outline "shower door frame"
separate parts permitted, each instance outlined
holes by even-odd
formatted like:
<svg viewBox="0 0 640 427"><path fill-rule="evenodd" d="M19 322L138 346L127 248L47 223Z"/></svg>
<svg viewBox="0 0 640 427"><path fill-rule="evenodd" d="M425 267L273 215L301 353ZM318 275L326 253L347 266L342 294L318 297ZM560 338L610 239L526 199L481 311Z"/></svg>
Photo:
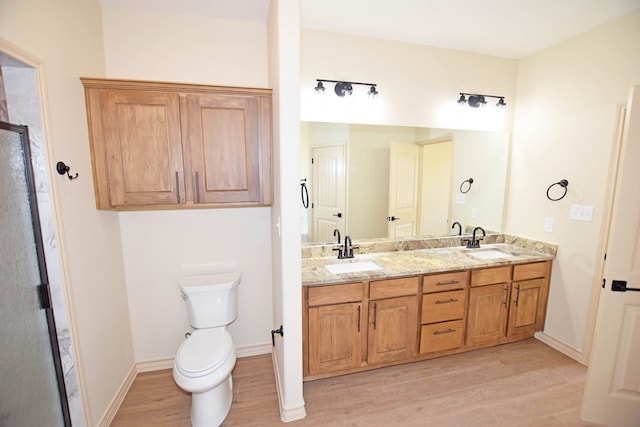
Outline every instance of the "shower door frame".
<svg viewBox="0 0 640 427"><path fill-rule="evenodd" d="M8 122L0 121L0 129L12 132L18 133L21 141L25 171L25 178L29 194L29 202L39 274L41 284L37 287L41 307L45 312L54 367L64 426L71 427L71 419L64 378L64 374L56 329L54 313L51 302L51 296L46 264L43 239L39 213L35 182L35 177L33 168L29 135L27 126L13 124Z"/></svg>

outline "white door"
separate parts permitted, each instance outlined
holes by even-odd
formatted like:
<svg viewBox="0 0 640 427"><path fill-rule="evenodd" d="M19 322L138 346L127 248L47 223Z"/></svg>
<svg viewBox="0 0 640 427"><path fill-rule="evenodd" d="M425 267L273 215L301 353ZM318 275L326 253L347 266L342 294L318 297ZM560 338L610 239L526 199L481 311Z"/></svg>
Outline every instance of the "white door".
<svg viewBox="0 0 640 427"><path fill-rule="evenodd" d="M333 233L337 228L344 236L346 211L345 147L344 143L337 145L317 147L312 148L312 234L310 239L315 242L328 242L334 240Z"/></svg>
<svg viewBox="0 0 640 427"><path fill-rule="evenodd" d="M420 152L419 146L412 144L392 142L390 146L389 196L388 225L388 237L410 237L416 235L416 229L418 205L419 156Z"/></svg>
<svg viewBox="0 0 640 427"><path fill-rule="evenodd" d="M640 169L637 164L640 159L640 86L634 86L627 108L615 190L611 224L604 270L605 288L601 291L593 345L581 415L583 420L610 426L640 426L640 291L640 223ZM625 292L612 291L612 286L616 288L634 288Z"/></svg>
<svg viewBox="0 0 640 427"><path fill-rule="evenodd" d="M451 205L450 201L453 153L453 140L449 140L421 146L421 169L422 173L420 189L418 199L420 207L420 218L418 230L419 235L440 236L450 234L451 230L449 222Z"/></svg>

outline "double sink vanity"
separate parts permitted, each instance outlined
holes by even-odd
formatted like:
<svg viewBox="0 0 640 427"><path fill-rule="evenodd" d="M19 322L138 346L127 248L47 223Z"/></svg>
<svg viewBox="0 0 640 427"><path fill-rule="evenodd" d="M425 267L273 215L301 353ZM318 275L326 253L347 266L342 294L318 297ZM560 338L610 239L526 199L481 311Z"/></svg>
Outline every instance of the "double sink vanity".
<svg viewBox="0 0 640 427"><path fill-rule="evenodd" d="M387 241L359 242L355 257L350 259L337 259L333 252L334 245L316 245L303 248L302 270L303 300L303 365L305 381L438 357L529 338L542 329L544 325L552 262L558 249L553 245L500 234L486 235L482 247L470 249L463 246L460 237Z"/></svg>

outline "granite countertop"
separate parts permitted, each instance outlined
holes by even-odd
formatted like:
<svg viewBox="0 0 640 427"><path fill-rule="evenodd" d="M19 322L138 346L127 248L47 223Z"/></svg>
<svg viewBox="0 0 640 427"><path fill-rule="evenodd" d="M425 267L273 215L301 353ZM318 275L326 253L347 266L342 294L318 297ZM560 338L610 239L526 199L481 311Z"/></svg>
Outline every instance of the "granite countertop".
<svg viewBox="0 0 640 427"><path fill-rule="evenodd" d="M339 259L335 256L327 257L302 258L302 286L308 286L390 278L411 275L415 275L478 268L526 263L553 259L555 254L507 243L486 244L476 249L468 249L463 246L362 254L357 254L351 259ZM335 264L358 263L372 260L381 269L358 272L332 274L325 266ZM471 253L479 254L489 251L499 251L508 255L503 257L484 259L471 255Z"/></svg>

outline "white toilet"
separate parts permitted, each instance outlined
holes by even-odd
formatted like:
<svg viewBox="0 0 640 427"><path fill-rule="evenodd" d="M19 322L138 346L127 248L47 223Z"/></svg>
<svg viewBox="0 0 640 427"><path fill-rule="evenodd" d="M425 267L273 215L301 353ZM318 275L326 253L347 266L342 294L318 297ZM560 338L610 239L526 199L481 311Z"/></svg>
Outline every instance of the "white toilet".
<svg viewBox="0 0 640 427"><path fill-rule="evenodd" d="M233 398L231 373L236 361L236 353L232 339L226 328L237 317L237 287L240 281L240 273L227 273L186 277L181 280L180 287L183 298L186 302L190 325L195 329L179 347L174 361L173 376L177 385L186 391L192 393L191 421L192 427L215 427L220 426L228 414Z"/></svg>

